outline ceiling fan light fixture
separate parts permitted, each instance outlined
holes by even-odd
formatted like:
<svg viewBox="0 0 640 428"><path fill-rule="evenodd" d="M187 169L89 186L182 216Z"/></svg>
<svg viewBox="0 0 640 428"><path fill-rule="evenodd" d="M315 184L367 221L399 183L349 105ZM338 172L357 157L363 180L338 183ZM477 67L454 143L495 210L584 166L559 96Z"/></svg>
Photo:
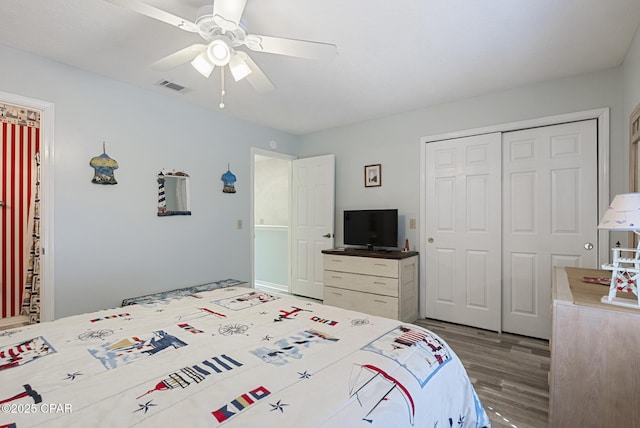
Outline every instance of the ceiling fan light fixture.
<svg viewBox="0 0 640 428"><path fill-rule="evenodd" d="M229 67L232 75L235 81L237 82L249 75L252 71L248 64L242 58L239 54L235 53L231 55L229 62Z"/></svg>
<svg viewBox="0 0 640 428"><path fill-rule="evenodd" d="M197 56L191 61L191 65L201 74L205 77L208 78L211 74L215 66L209 59L206 50Z"/></svg>
<svg viewBox="0 0 640 428"><path fill-rule="evenodd" d="M215 65L220 66L224 66L229 62L231 55L231 49L225 41L221 39L216 39L211 42L207 48L207 51L206 51L210 61Z"/></svg>

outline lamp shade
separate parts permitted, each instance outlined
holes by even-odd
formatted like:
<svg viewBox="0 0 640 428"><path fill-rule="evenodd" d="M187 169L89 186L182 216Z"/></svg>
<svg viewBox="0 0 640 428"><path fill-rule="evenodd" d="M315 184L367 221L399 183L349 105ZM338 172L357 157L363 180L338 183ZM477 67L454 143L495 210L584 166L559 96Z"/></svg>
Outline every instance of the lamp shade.
<svg viewBox="0 0 640 428"><path fill-rule="evenodd" d="M599 229L605 229L623 231L635 231L640 230L640 193L617 194L606 211L598 226Z"/></svg>
<svg viewBox="0 0 640 428"><path fill-rule="evenodd" d="M192 65L199 73L208 78L211 74L215 66L208 58L206 51L204 51L197 56L191 63Z"/></svg>
<svg viewBox="0 0 640 428"><path fill-rule="evenodd" d="M236 82L244 78L249 75L252 71L246 62L242 58L241 56L234 52L231 56L228 64L231 72Z"/></svg>

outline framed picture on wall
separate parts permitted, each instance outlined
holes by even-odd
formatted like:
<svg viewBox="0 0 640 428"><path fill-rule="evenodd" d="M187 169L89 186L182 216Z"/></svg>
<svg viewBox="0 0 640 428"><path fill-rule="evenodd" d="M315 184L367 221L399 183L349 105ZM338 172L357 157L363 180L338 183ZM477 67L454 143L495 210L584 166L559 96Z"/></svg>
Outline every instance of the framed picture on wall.
<svg viewBox="0 0 640 428"><path fill-rule="evenodd" d="M364 179L365 187L376 187L381 186L381 164L374 164L370 165L366 165L364 168Z"/></svg>

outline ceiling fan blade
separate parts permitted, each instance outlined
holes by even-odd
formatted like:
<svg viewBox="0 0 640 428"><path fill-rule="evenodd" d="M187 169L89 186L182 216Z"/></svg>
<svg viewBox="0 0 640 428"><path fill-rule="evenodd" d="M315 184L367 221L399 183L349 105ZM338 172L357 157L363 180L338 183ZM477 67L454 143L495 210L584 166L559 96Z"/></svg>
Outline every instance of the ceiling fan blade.
<svg viewBox="0 0 640 428"><path fill-rule="evenodd" d="M213 18L215 23L226 30L233 30L237 28L245 8L247 0L213 0Z"/></svg>
<svg viewBox="0 0 640 428"><path fill-rule="evenodd" d="M199 30L196 24L190 21L149 5L137 0L104 0L110 3L124 7L146 16L174 26L189 32L198 32Z"/></svg>
<svg viewBox="0 0 640 428"><path fill-rule="evenodd" d="M267 92L273 90L275 87L269 79L263 72L255 63L249 56L248 54L242 51L237 51L237 53L245 62L249 66L251 73L246 76L247 80L256 91L261 92Z"/></svg>
<svg viewBox="0 0 640 428"><path fill-rule="evenodd" d="M327 59L337 55L337 49L336 45L327 43L308 41L275 37L255 35L247 35L244 43L249 49L260 52L264 52L312 59Z"/></svg>
<svg viewBox="0 0 640 428"><path fill-rule="evenodd" d="M159 71L167 71L185 63L191 61L207 48L207 45L203 44L194 44L165 57L151 64L150 67Z"/></svg>

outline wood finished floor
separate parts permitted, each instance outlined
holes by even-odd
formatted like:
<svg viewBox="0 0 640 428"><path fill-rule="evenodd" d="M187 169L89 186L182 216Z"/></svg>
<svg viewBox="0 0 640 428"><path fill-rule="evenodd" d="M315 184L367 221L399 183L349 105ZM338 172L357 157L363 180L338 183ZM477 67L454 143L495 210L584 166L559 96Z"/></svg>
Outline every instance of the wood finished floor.
<svg viewBox="0 0 640 428"><path fill-rule="evenodd" d="M494 428L542 428L548 426L549 393L548 380L548 373L550 365L550 354L548 341L504 333L500 334L484 330L424 318L415 323L436 333L446 341L462 361L487 412Z"/></svg>

